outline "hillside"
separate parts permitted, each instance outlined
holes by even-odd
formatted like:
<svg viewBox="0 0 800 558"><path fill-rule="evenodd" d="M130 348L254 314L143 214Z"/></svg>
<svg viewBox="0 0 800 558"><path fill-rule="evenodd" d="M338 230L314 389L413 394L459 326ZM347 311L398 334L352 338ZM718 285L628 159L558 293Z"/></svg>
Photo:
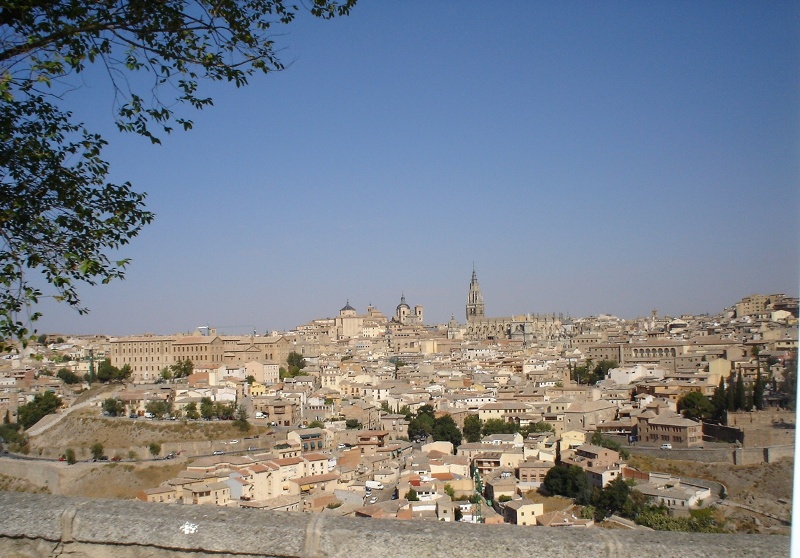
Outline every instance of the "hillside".
<svg viewBox="0 0 800 558"><path fill-rule="evenodd" d="M118 455L126 459L132 450L140 457L146 456L148 444L153 443L168 445L171 452L180 447L187 449L189 453L210 452L211 442L265 435L271 431L268 427L252 426L246 434L236 428L231 421L188 422L180 421L155 421L140 419L97 417L97 409L84 409L65 418L41 434L30 437L30 454L54 458L60 456L68 446L74 449L79 459L89 458L89 447L96 442L101 443L109 456Z"/></svg>

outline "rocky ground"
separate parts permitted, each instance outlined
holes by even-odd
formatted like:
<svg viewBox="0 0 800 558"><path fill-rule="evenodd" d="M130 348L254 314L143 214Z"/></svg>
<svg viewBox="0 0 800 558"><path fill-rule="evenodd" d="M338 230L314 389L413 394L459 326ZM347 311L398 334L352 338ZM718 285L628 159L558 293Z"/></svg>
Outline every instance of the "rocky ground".
<svg viewBox="0 0 800 558"><path fill-rule="evenodd" d="M630 465L641 470L666 472L686 477L699 478L720 482L726 486L727 498L724 502L732 505L720 506L728 520L737 532L789 533L789 526L769 515L791 520L793 469L794 459L782 459L774 463L753 465L736 465L725 463L700 463L687 461L671 460L633 456L630 461ZM746 506L754 511L735 506L736 503Z"/></svg>

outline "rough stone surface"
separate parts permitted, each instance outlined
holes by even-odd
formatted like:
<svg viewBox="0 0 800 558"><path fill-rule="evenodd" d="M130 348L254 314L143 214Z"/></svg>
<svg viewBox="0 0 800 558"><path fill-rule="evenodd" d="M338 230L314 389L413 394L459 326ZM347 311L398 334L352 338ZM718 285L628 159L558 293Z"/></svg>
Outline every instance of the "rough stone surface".
<svg viewBox="0 0 800 558"><path fill-rule="evenodd" d="M351 558L361 556L388 556L401 558L446 557L528 557L635 558L759 556L763 558L788 556L790 538L783 536L745 535L711 535L645 531L618 531L598 529L572 529L410 522L337 517L333 515L271 512L210 507L151 504L130 501L98 500L0 492L0 556L21 558L67 556L78 558L201 558L209 555L219 558L247 556L315 558Z"/></svg>

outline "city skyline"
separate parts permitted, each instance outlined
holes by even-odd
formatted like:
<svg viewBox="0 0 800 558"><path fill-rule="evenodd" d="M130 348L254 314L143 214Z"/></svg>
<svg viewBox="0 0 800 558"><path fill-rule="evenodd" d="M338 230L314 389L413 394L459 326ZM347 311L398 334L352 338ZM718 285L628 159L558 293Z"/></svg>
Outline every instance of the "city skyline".
<svg viewBox="0 0 800 558"><path fill-rule="evenodd" d="M319 317L333 317L347 301L361 313L369 303L391 316L401 297L425 307L426 323L462 320L473 265L483 289L487 316L556 312L575 317L609 313L623 317L715 313L754 293L798 294L798 201L800 10L795 4L677 4L646 6L623 4L549 6L507 2L488 13L484 5L357 5L350 16L326 23L300 18L286 36L276 37L288 69L255 80L246 88L208 87L216 106L191 115L196 129L164 137L162 147L113 130L110 94L96 67L86 73L85 85L68 97L76 114L106 137L113 181L128 180L145 192L156 219L119 257L132 257L126 280L80 290L88 315L45 301L39 332L132 334L184 332L198 326L253 326L259 331L286 330Z"/></svg>

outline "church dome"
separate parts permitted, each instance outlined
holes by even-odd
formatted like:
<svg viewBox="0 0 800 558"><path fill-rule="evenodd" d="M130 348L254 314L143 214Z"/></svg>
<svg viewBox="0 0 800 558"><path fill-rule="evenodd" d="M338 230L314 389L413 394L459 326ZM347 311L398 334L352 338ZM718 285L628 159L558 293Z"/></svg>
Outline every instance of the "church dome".
<svg viewBox="0 0 800 558"><path fill-rule="evenodd" d="M354 309L349 303L349 299L346 304L340 311L340 312L351 311L355 311L355 307Z"/></svg>

